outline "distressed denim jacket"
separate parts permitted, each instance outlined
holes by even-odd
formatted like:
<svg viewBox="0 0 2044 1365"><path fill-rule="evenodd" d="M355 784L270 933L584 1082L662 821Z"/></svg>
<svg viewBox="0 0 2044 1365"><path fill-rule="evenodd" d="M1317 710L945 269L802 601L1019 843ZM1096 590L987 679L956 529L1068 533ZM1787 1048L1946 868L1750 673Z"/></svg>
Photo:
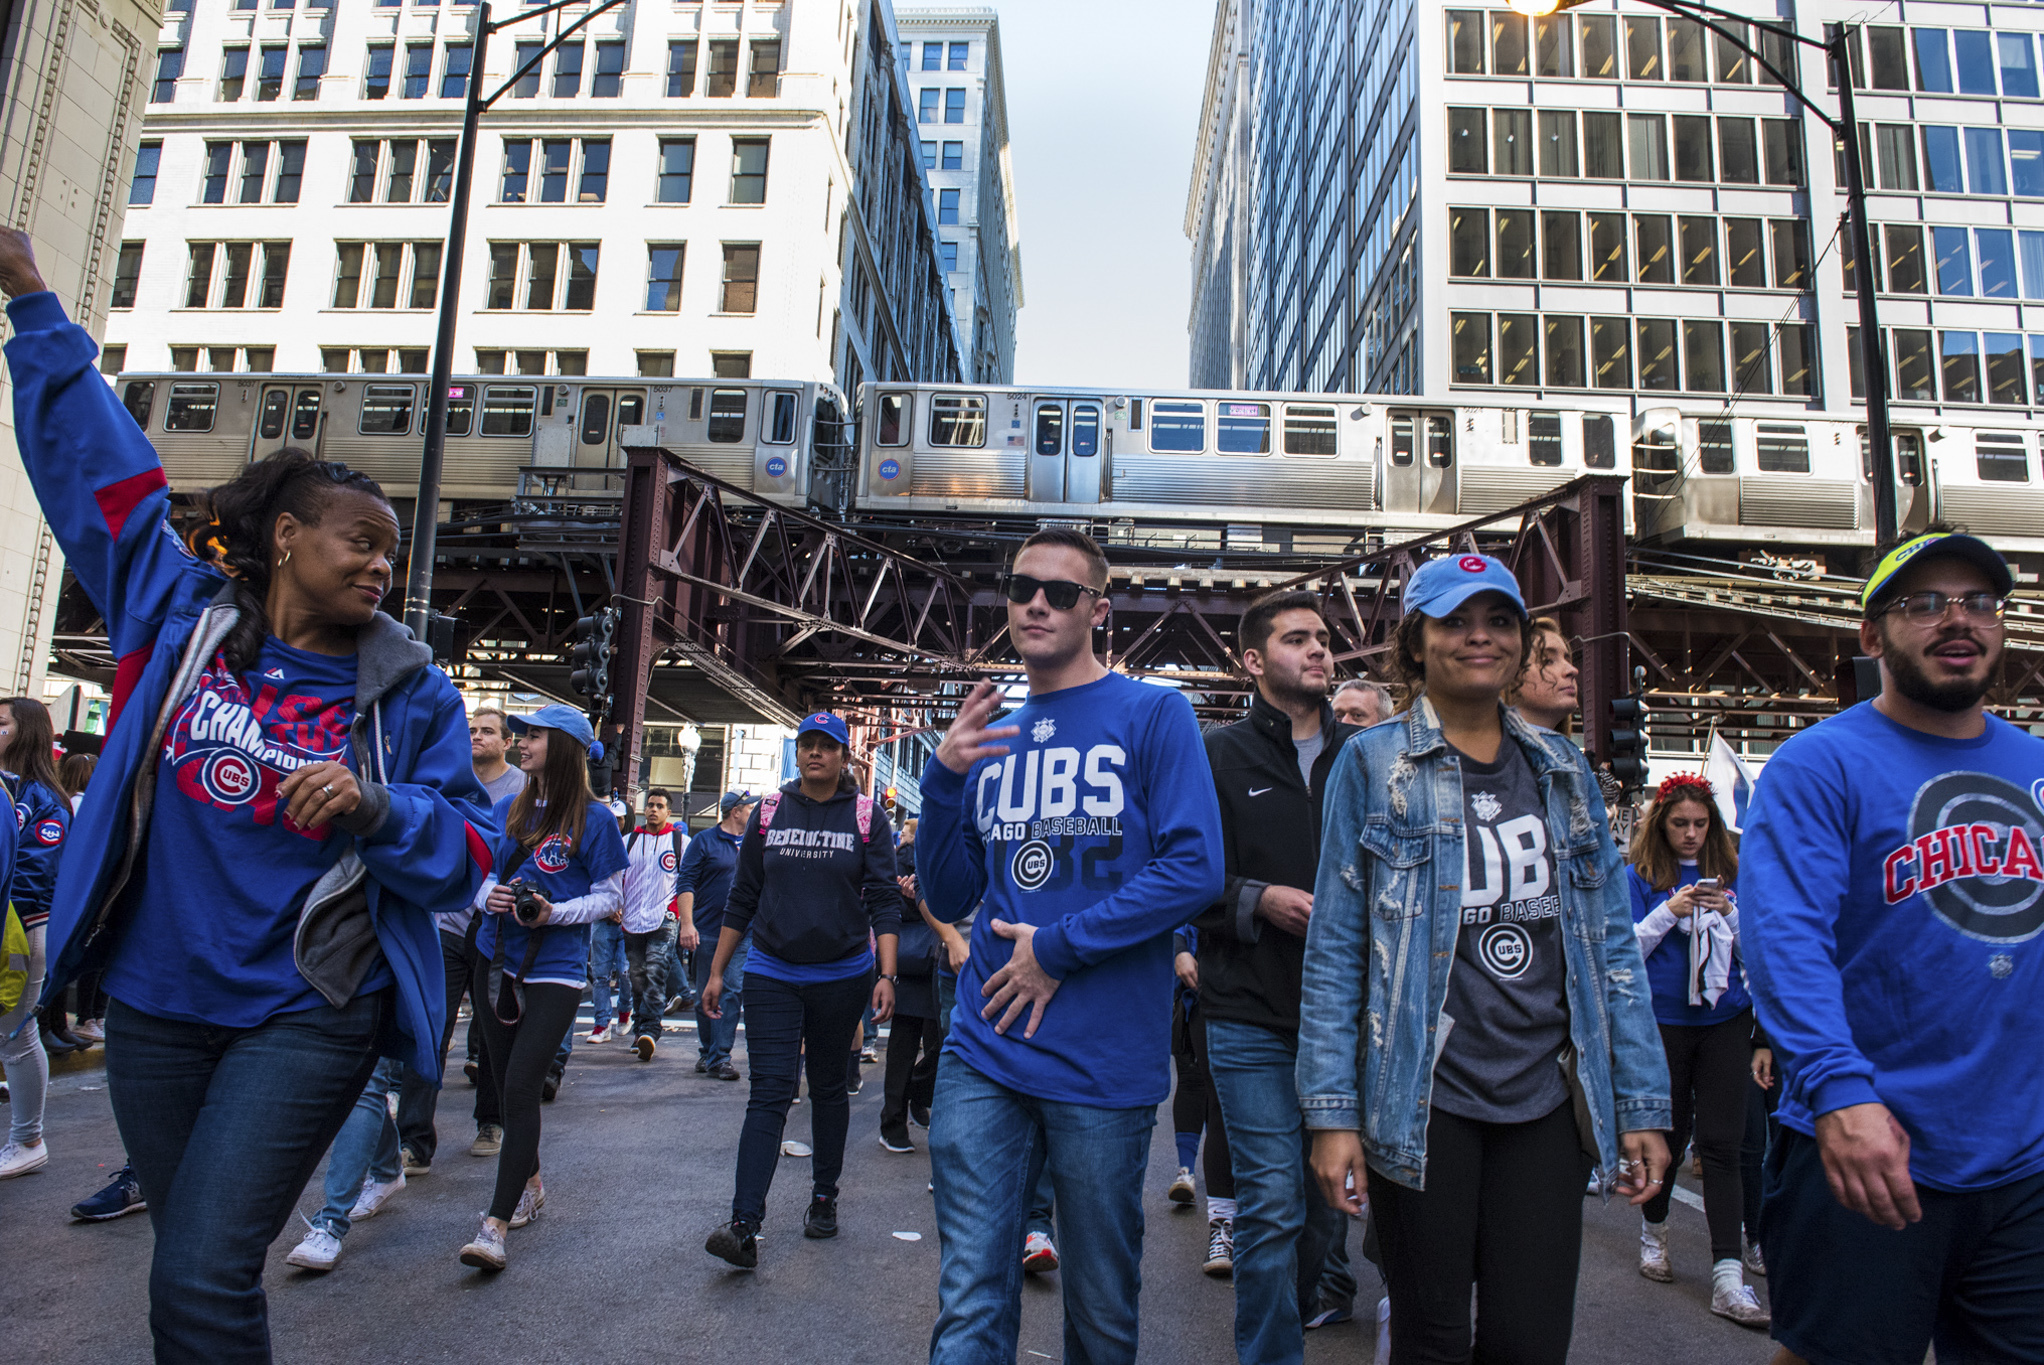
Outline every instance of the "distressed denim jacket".
<svg viewBox="0 0 2044 1365"><path fill-rule="evenodd" d="M1433 707L1423 698L1405 714L1350 740L1328 780L1322 848L1305 955L1296 1083L1308 1129L1359 1130L1371 1166L1404 1186L1423 1188L1434 1068L1460 925L1464 861L1463 794L1459 765L1447 747ZM1545 807L1560 896L1571 1043L1562 1056L1586 1149L1593 1148L1607 1190L1614 1173L1620 1132L1671 1127L1668 1073L1621 869L1597 784L1582 753L1559 735L1534 727L1508 708L1504 713L1506 742L1520 744L1536 776Z"/></svg>

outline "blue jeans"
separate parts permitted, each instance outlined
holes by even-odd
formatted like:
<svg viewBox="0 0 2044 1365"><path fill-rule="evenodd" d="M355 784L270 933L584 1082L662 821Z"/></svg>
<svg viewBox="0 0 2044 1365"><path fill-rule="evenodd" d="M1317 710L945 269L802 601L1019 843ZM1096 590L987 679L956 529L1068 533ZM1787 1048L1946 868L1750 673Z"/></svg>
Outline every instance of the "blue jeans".
<svg viewBox="0 0 2044 1365"><path fill-rule="evenodd" d="M624 933L621 924L606 919L595 922L592 928L589 967L595 1028L615 1027L618 1003L629 1007L631 998L630 967L624 944ZM615 979L615 999L613 993L613 975Z"/></svg>
<svg viewBox="0 0 2044 1365"><path fill-rule="evenodd" d="M1028 1233L1040 1233L1054 1239L1054 1196L1052 1176L1047 1161L1032 1190L1025 1226Z"/></svg>
<svg viewBox="0 0 2044 1365"><path fill-rule="evenodd" d="M1021 1250L1038 1181L1048 1162L1057 1209L1064 1304L1064 1360L1071 1365L1129 1365L1137 1359L1141 1248L1144 1224L1141 1195L1156 1107L1113 1109L1036 1099L1002 1086L953 1056L940 1068L929 1139L940 1241L940 1312L931 1340L931 1365L983 1365L1016 1359L1023 1274Z"/></svg>
<svg viewBox="0 0 2044 1365"><path fill-rule="evenodd" d="M401 1169L398 1131L389 1111L388 1096L401 1085L406 1071L403 1062L383 1057L355 1103L332 1147L325 1182L325 1206L311 1221L314 1226L324 1226L337 1237L344 1238L350 1229L349 1213L369 1178L383 1183L396 1180Z"/></svg>
<svg viewBox="0 0 2044 1365"><path fill-rule="evenodd" d="M1345 1247L1348 1217L1322 1200L1306 1166L1310 1135L1305 1131L1294 1077L1297 1052L1296 1036L1236 1020L1206 1020L1207 1066L1218 1095L1229 1144L1237 1205L1234 1223L1235 1343L1241 1361L1299 1362L1303 1354L1302 1316L1313 1311L1323 1268L1333 1247ZM1337 1280L1326 1295L1334 1304L1353 1299L1356 1287L1343 1256Z"/></svg>
<svg viewBox="0 0 2044 1365"><path fill-rule="evenodd" d="M723 974L723 993L720 1003L721 1019L709 1019L698 1006L696 1013L700 1059L707 1069L714 1071L729 1061L742 1015L744 972L752 938L748 933L737 944ZM694 991L699 1001L708 982L714 959L714 948L706 941L694 954Z"/></svg>
<svg viewBox="0 0 2044 1365"><path fill-rule="evenodd" d="M262 1273L268 1248L289 1222L296 1201L355 1104L377 1063L376 1042L393 1007L393 989L358 997L341 1008L322 1007L279 1015L252 1029L230 1029L157 1017L112 1000L106 1017L109 1090L117 1125L148 1204L155 1237L150 1278L150 1323L158 1362L269 1362L271 1357Z"/></svg>

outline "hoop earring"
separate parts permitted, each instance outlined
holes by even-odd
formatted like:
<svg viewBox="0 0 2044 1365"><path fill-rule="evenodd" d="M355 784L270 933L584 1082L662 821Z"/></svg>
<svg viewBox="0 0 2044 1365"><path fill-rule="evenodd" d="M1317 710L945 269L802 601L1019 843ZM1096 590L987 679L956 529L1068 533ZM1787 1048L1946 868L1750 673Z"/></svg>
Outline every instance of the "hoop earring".
<svg viewBox="0 0 2044 1365"><path fill-rule="evenodd" d="M277 561L277 567L281 568L288 564L292 553L287 549L282 558Z"/></svg>

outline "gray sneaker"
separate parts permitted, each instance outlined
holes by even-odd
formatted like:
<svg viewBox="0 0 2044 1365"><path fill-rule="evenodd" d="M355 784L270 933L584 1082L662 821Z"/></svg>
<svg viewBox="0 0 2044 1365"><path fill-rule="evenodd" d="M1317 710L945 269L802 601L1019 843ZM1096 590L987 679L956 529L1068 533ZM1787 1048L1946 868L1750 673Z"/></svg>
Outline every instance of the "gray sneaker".
<svg viewBox="0 0 2044 1365"><path fill-rule="evenodd" d="M460 1263L474 1268L492 1271L502 1271L507 1265L507 1244L503 1233L494 1228L487 1217L483 1217L477 1234L459 1253Z"/></svg>
<svg viewBox="0 0 2044 1365"><path fill-rule="evenodd" d="M366 1182L349 1214L351 1223L374 1217L394 1194L405 1187L407 1178L401 1169L396 1179L388 1182L380 1182L372 1179Z"/></svg>
<svg viewBox="0 0 2044 1365"><path fill-rule="evenodd" d="M503 1133L502 1125L494 1123L483 1123L478 1126L476 1135L469 1150L472 1156L481 1157L497 1156L501 1152Z"/></svg>
<svg viewBox="0 0 2044 1365"><path fill-rule="evenodd" d="M324 1273L334 1268L342 1251L342 1241L327 1226L308 1222L308 1231L299 1245L287 1255L286 1261L289 1265L310 1271Z"/></svg>
<svg viewBox="0 0 2044 1365"><path fill-rule="evenodd" d="M513 1229L522 1228L538 1217L545 1204L546 1196L544 1186L536 1187L527 1185L522 1191L508 1226Z"/></svg>

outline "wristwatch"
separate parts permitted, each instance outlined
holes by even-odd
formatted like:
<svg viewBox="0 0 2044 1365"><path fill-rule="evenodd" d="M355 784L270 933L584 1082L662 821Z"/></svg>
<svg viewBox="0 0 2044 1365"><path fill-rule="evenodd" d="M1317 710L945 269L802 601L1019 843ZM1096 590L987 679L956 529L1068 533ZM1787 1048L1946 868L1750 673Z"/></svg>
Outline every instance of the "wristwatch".
<svg viewBox="0 0 2044 1365"><path fill-rule="evenodd" d="M898 974L879 974L878 979L893 984L898 984Z"/></svg>

